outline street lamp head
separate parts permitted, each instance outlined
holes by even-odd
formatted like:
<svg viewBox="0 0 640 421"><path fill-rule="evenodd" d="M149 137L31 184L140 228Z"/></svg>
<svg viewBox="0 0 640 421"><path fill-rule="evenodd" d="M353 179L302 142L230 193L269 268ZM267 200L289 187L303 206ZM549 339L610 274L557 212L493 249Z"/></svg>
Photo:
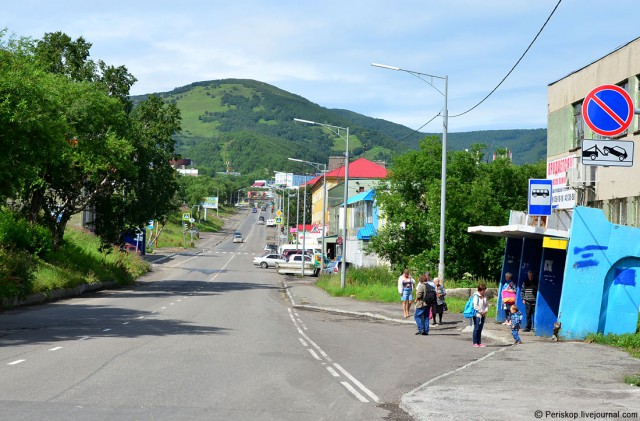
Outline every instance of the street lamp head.
<svg viewBox="0 0 640 421"><path fill-rule="evenodd" d="M307 120L295 118L292 120L299 122L309 124L316 124L315 122Z"/></svg>
<svg viewBox="0 0 640 421"><path fill-rule="evenodd" d="M371 63L371 66L376 67L378 67L397 71L401 70L399 67L386 65L377 63Z"/></svg>

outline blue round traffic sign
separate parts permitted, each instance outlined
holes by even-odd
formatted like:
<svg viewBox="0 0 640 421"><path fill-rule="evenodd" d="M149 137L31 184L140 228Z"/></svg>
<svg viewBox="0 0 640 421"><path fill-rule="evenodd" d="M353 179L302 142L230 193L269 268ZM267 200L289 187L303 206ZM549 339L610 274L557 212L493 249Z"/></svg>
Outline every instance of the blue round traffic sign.
<svg viewBox="0 0 640 421"><path fill-rule="evenodd" d="M603 85L594 89L586 96L582 105L582 113L585 123L597 134L607 137L615 136L625 131L631 123L634 113L634 109L632 100L628 93L621 87L614 85Z"/></svg>

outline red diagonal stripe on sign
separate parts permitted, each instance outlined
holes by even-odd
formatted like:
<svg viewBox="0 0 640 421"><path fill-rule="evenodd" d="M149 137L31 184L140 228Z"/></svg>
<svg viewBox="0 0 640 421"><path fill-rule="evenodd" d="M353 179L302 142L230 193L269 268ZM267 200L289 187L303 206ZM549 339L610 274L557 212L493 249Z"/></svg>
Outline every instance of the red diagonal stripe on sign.
<svg viewBox="0 0 640 421"><path fill-rule="evenodd" d="M625 124L625 121L618 116L608 105L595 95L593 95L592 99L610 116L621 126Z"/></svg>

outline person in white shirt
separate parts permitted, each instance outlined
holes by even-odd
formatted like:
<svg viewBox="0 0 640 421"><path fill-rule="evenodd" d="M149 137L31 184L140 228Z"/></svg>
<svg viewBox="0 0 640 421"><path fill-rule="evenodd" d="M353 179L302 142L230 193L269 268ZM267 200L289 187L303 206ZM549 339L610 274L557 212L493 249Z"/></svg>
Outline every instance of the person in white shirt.
<svg viewBox="0 0 640 421"><path fill-rule="evenodd" d="M408 269L404 269L403 273L398 279L398 291L401 297L402 305L404 314L404 318L408 318L410 315L410 310L412 299L412 292L415 284L415 280L411 277Z"/></svg>
<svg viewBox="0 0 640 421"><path fill-rule="evenodd" d="M485 297L486 287L485 283L480 283L477 288L477 292L474 293L473 304L476 314L473 318L473 323L474 327L473 332L473 347L485 347L486 345L482 343L481 338L483 328L488 307L487 298Z"/></svg>

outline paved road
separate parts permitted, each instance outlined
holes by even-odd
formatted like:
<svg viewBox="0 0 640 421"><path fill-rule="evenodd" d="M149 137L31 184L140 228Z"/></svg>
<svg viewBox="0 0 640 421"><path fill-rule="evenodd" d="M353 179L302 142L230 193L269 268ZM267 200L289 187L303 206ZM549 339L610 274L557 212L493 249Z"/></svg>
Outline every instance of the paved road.
<svg viewBox="0 0 640 421"><path fill-rule="evenodd" d="M497 329L489 332L487 349L471 348L464 321L450 315L445 325L434 328L428 337L415 336L413 322L399 318L399 305L379 305L329 297L312 285L309 278L284 277L250 265L253 254L260 254L268 228L256 225L257 214L241 213L229 221L223 234L204 234L197 251L155 256L154 271L132 288L112 290L3 313L0 317L0 408L3 419L206 419L243 420L257 417L268 420L415 419L477 419L532 418L535 409L560 411L578 408L632 408L640 395L620 383L621 372L640 372L640 366L613 349L584 344L552 344L531 339L522 347L511 347ZM238 228L248 241L233 245L230 234Z"/></svg>

